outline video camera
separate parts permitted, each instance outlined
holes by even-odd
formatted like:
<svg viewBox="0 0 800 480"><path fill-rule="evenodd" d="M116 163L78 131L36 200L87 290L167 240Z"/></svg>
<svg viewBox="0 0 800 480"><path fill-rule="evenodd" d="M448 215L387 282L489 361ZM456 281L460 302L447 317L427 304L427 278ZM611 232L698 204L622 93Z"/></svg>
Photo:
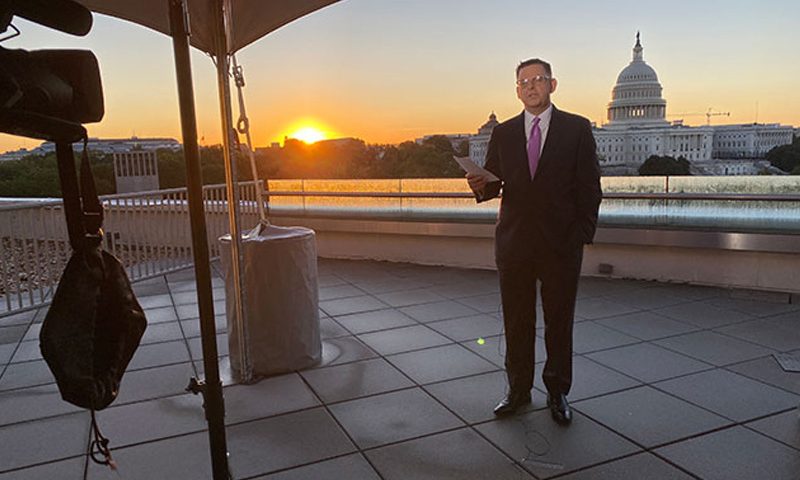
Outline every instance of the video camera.
<svg viewBox="0 0 800 480"><path fill-rule="evenodd" d="M10 134L55 141L76 141L86 134L81 124L100 121L104 114L104 107L100 72L96 58L92 52L87 50L11 50L0 47L0 131ZM0 34L11 29L17 32L0 40L10 39L20 33L11 22L14 15L66 33L81 36L86 35L92 27L92 17L89 10L73 0L0 0Z"/></svg>

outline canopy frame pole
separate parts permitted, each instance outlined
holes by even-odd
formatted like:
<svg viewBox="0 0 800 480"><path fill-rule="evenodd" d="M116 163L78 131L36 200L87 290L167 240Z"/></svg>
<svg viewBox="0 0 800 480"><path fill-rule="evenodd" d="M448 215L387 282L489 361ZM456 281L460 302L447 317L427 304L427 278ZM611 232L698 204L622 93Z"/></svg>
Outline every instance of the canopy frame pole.
<svg viewBox="0 0 800 480"><path fill-rule="evenodd" d="M201 171L189 46L189 31L188 10L185 0L169 0L171 37L173 41L184 152L187 174L187 188L199 312L205 377L205 382L201 385L193 377L189 386L203 394L205 413L209 429L209 442L214 480L226 480L230 479L227 456L227 446L224 419L224 401L219 373L213 298L207 232L205 218Z"/></svg>
<svg viewBox="0 0 800 480"><path fill-rule="evenodd" d="M234 293L234 315L233 322L237 328L238 357L239 371L232 369L238 375L237 382L248 384L254 381L253 369L250 361L248 335L243 303L245 294L241 278L242 265L239 205L238 176L236 161L233 157L233 148L235 131L233 125L229 73L230 57L228 51L229 24L231 20L230 2L226 0L217 0L213 3L215 10L215 52L221 120L222 124L223 156L225 170L229 225L231 237L231 276Z"/></svg>

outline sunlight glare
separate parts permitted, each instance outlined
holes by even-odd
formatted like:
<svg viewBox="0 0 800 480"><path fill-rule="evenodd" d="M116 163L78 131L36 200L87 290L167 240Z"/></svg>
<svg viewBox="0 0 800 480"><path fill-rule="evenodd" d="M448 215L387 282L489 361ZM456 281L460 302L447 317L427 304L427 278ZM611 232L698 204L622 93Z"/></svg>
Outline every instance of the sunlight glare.
<svg viewBox="0 0 800 480"><path fill-rule="evenodd" d="M321 140L325 140L327 138L326 134L322 131L314 127L307 126L297 130L293 133L287 137L300 140L308 144L311 144Z"/></svg>

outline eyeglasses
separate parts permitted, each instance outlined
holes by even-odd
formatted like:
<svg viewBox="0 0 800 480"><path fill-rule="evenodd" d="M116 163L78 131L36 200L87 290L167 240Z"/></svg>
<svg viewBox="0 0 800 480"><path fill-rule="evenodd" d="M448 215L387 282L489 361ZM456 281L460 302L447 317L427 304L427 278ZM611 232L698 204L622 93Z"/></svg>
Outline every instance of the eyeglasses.
<svg viewBox="0 0 800 480"><path fill-rule="evenodd" d="M516 83L519 87L523 88L535 85L539 86L543 85L552 79L552 77L543 75L538 75L528 78L519 79Z"/></svg>

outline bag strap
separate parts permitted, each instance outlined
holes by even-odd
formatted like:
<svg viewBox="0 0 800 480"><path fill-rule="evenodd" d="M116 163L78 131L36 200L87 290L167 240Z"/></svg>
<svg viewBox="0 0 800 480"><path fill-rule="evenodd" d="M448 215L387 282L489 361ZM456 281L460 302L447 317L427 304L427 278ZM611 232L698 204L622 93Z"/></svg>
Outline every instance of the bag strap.
<svg viewBox="0 0 800 480"><path fill-rule="evenodd" d="M56 151L58 168L67 227L72 248L76 251L83 249L87 244L97 244L102 236L103 208L97 194L87 150L88 139L84 134L80 170L80 187L75 167L75 161L71 143L66 141L60 141L56 143Z"/></svg>

